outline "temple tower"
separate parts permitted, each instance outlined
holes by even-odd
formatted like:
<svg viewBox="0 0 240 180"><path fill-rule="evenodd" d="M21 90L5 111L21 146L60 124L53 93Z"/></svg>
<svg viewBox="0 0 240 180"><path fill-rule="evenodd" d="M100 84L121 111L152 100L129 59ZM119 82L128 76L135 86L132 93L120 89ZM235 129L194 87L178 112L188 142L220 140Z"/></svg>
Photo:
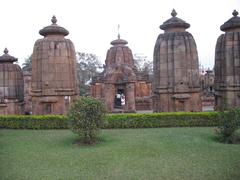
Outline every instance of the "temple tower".
<svg viewBox="0 0 240 180"><path fill-rule="evenodd" d="M24 98L23 91L23 74L21 69L19 65L12 63L17 61L17 58L14 57L9 55L7 49L5 49L3 54L0 58L0 114L3 115L7 115L12 114L10 115L17 114L22 114L23 108L23 102Z"/></svg>
<svg viewBox="0 0 240 180"><path fill-rule="evenodd" d="M72 101L76 99L78 95L78 88L76 70L76 56L74 46L70 39L65 39L65 36L69 34L69 33L66 29L57 25L57 20L55 16L53 16L52 21L52 25L46 27L40 30L39 34L45 37L36 41L34 47L32 57L32 84L31 82L32 90L32 106L33 114L66 114L70 105Z"/></svg>
<svg viewBox="0 0 240 180"><path fill-rule="evenodd" d="M106 60L105 59L106 67L104 76L105 82L105 95L104 95L107 108L109 111L113 111L113 109L121 106L121 102L117 103L118 94L121 95L123 94L125 97L125 105L122 107L124 111L131 112L135 112L135 88L134 84L136 81L136 76L133 70L134 66L133 57L131 49L126 45L128 42L122 39L121 40L119 35L117 39L111 42L112 47L108 50Z"/></svg>
<svg viewBox="0 0 240 180"><path fill-rule="evenodd" d="M223 108L226 106L234 107L236 106L240 106L240 16L239 18L238 13L235 9L232 14L234 16L231 18L220 27L221 30L225 32L225 33L219 36L216 44L215 55L215 109L218 110Z"/></svg>
<svg viewBox="0 0 240 180"><path fill-rule="evenodd" d="M191 26L180 18L176 17L177 13L173 8L172 14L171 12L172 17L163 23L160 27L160 29L164 30L164 33L159 35L156 42L154 50L154 63L153 61L154 69L153 92L153 108L154 112L181 111L201 111L201 99L200 95L199 72L199 67L197 49L195 41L192 35L185 30Z"/></svg>

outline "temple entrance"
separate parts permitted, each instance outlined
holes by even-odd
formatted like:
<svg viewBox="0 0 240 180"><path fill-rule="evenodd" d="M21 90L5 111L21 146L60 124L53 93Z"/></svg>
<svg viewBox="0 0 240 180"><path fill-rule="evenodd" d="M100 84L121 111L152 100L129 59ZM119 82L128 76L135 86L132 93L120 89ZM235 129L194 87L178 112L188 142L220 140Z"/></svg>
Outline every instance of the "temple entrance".
<svg viewBox="0 0 240 180"><path fill-rule="evenodd" d="M124 86L122 85L118 85L120 86L116 86L116 91L114 104L114 108L122 108L125 104L125 93Z"/></svg>
<svg viewBox="0 0 240 180"><path fill-rule="evenodd" d="M175 111L179 112L180 111L181 112L185 111L185 104L184 100L176 100L175 105Z"/></svg>

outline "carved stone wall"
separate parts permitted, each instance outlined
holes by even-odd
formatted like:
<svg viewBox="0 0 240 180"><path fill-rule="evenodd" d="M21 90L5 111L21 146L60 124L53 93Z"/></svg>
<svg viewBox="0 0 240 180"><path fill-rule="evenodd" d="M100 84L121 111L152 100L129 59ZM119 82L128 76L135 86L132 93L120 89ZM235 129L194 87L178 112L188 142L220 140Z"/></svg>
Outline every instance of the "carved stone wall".
<svg viewBox="0 0 240 180"><path fill-rule="evenodd" d="M215 93L216 91L215 98L216 98L215 109L218 110L224 108L226 105L230 107L240 106L240 47L240 16L239 18L238 13L235 9L232 17L219 28L226 33L220 35L218 39L216 44L215 55Z"/></svg>
<svg viewBox="0 0 240 180"><path fill-rule="evenodd" d="M78 94L78 90L76 70L76 56L74 46L72 42L68 39L65 39L65 36L68 35L68 31L62 27L61 27L56 24L57 20L56 20L55 15L52 19L52 25L46 27L38 32L45 37L36 41L33 52L32 57L32 102L33 114L66 114L71 103L73 101L77 98Z"/></svg>
<svg viewBox="0 0 240 180"><path fill-rule="evenodd" d="M198 57L196 45L195 41L192 35L188 32L186 30L190 25L181 19L176 17L177 14L174 9L172 13L172 18L164 22L160 27L165 32L159 35L156 42L154 50L154 70L153 93L153 109L155 112L172 111L201 111L201 96L200 91L199 76Z"/></svg>

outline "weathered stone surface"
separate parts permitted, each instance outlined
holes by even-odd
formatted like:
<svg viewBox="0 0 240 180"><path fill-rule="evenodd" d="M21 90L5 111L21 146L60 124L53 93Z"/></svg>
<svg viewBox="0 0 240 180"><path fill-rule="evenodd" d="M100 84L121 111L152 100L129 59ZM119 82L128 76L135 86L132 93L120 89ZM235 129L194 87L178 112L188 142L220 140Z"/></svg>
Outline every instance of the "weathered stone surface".
<svg viewBox="0 0 240 180"><path fill-rule="evenodd" d="M64 37L68 34L67 30L57 25L55 16L53 16L52 21L53 24L42 29L39 33L45 37L36 41L34 47L32 58L32 93L32 104L33 114L66 114L69 107L70 103L76 99L78 94L78 89L76 71L76 56L74 46L72 42ZM55 98L55 101L51 100Z"/></svg>
<svg viewBox="0 0 240 180"><path fill-rule="evenodd" d="M31 70L23 70L24 87L24 114L28 115L31 114L32 114L32 108L31 93Z"/></svg>
<svg viewBox="0 0 240 180"><path fill-rule="evenodd" d="M0 58L0 114L4 115L13 114L22 114L23 110L23 100L24 96L23 83L23 74L21 69L18 64L14 64L12 63L18 60L14 57L9 55L7 49L4 50L4 56L3 54Z"/></svg>
<svg viewBox="0 0 240 180"><path fill-rule="evenodd" d="M235 9L232 17L219 28L226 33L220 35L217 41L215 51L215 97L216 101L215 108L217 111L227 105L231 107L240 106L240 47L240 16L239 18L238 13Z"/></svg>
<svg viewBox="0 0 240 180"><path fill-rule="evenodd" d="M119 38L111 42L113 46L109 49L107 53L105 70L98 76L93 78L93 82L91 88L91 92L92 96L103 100L107 107L108 111L113 112L117 111L126 112L135 112L136 110L151 109L152 105L151 94L151 83L142 79L145 77L140 78L135 71L133 56L130 48L126 46L127 41ZM123 94L125 97L125 105L121 105L121 102L118 101L117 94Z"/></svg>
<svg viewBox="0 0 240 180"><path fill-rule="evenodd" d="M188 32L186 30L190 25L181 19L176 17L177 13L173 10L171 18L163 23L164 24L159 27L164 30L164 34L159 35L155 45L154 52L154 73L153 92L154 96L153 101L153 109L155 112L172 111L201 111L201 105L200 90L199 77L198 56L197 51L196 44L192 35Z"/></svg>

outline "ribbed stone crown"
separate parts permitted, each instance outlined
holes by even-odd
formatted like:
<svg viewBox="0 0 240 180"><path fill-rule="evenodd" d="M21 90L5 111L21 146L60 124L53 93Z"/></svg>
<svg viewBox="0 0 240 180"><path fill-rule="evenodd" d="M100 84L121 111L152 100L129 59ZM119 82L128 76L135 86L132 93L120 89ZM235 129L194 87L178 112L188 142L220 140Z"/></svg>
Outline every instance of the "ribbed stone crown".
<svg viewBox="0 0 240 180"><path fill-rule="evenodd" d="M222 31L225 31L236 28L240 28L240 16L239 18L238 13L235 9L232 14L234 16L231 18L223 24L220 28Z"/></svg>
<svg viewBox="0 0 240 180"><path fill-rule="evenodd" d="M43 36L52 35L62 35L67 36L69 33L69 31L62 27L57 25L56 22L57 24L57 20L55 16L53 16L51 20L52 21L52 25L50 25L46 27L45 27L39 31L39 34Z"/></svg>
<svg viewBox="0 0 240 180"><path fill-rule="evenodd" d="M160 24L160 29L165 30L172 28L176 28L181 27L186 29L190 27L190 24L187 23L183 20L175 16L178 14L176 13L175 9L173 9L171 14L172 16L171 18L166 21L161 25Z"/></svg>
<svg viewBox="0 0 240 180"><path fill-rule="evenodd" d="M8 49L6 48L4 49L4 53L1 57L0 55L0 63L11 62L12 63L17 61L18 59L14 57L9 55L8 53Z"/></svg>

